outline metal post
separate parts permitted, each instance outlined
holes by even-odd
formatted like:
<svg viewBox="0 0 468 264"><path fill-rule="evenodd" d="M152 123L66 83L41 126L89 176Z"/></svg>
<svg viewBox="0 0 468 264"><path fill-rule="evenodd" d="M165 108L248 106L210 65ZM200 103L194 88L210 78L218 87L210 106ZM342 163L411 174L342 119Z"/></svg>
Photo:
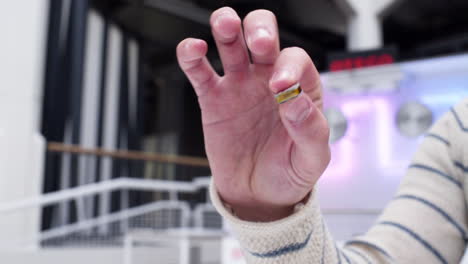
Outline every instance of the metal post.
<svg viewBox="0 0 468 264"><path fill-rule="evenodd" d="M123 250L124 264L132 264L133 260L132 262L133 255L132 257L133 244L133 240L131 234L126 234L124 238L124 246Z"/></svg>
<svg viewBox="0 0 468 264"><path fill-rule="evenodd" d="M180 257L179 264L190 264L190 243L188 235L184 234L183 235L180 240L179 244L180 254L179 252Z"/></svg>
<svg viewBox="0 0 468 264"><path fill-rule="evenodd" d="M117 108L119 104L118 90L119 84L119 75L122 41L122 34L116 26L110 26L107 54L106 90L104 106L103 131L103 147L109 150L115 150L117 142L118 116ZM101 181L107 181L112 178L113 168L113 163L110 157L104 157L101 161L101 169L100 173L101 177ZM105 192L100 195L100 203L99 214L102 215L107 215L110 211L110 193ZM108 226L102 226L99 231L102 233L108 232Z"/></svg>

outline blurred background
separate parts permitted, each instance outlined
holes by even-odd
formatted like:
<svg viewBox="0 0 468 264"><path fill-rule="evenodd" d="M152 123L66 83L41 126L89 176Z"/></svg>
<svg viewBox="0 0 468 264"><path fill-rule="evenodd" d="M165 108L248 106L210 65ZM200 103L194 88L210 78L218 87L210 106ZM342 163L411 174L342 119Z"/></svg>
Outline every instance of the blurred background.
<svg viewBox="0 0 468 264"><path fill-rule="evenodd" d="M277 15L282 47L299 46L309 53L322 75L325 92L325 113L331 127L332 162L319 183L321 204L329 227L337 240L344 240L365 232L394 193L418 145L430 126L449 108L468 94L468 2L461 0L291 0L287 1L245 0L220 1L206 0L22 0L0 2L0 257L6 263L118 263L127 264L160 263L243 263L241 250L210 203L207 191L211 174L204 150L202 129L197 99L189 83L176 64L175 47L185 37L194 37L206 39L211 47L208 56L218 72L223 73L210 31L209 16L213 10L226 5L235 8L242 17L256 8L269 9Z"/></svg>

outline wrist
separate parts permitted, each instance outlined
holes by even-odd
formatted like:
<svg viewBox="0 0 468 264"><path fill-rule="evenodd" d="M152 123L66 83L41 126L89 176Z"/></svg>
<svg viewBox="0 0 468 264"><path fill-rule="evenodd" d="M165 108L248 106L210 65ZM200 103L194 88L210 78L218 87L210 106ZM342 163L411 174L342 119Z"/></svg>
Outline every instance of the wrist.
<svg viewBox="0 0 468 264"><path fill-rule="evenodd" d="M254 222L271 222L279 220L290 216L300 209L307 202L309 198L310 194L307 194L302 200L297 203L290 205L274 205L262 203L254 202L243 204L231 204L223 201L224 206L234 215L241 220L245 221Z"/></svg>
<svg viewBox="0 0 468 264"><path fill-rule="evenodd" d="M228 204L224 205L229 208L234 215L238 218L244 221L255 222L271 222L285 218L293 214L294 212L294 206L243 206L235 205L237 206L232 206Z"/></svg>

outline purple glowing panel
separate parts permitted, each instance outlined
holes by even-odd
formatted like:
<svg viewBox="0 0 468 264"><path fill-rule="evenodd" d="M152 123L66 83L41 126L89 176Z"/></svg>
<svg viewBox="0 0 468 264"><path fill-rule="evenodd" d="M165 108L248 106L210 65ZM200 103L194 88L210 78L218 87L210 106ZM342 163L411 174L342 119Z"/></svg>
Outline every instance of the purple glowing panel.
<svg viewBox="0 0 468 264"><path fill-rule="evenodd" d="M438 119L453 105L468 95L468 55L412 62L396 65L398 70L402 73L403 78L393 84L395 88L391 90L387 89L383 92L378 92L381 79L386 77L372 76L372 70L353 80L369 85L369 81L363 81L359 78L376 79L372 89L367 89L364 94L350 93L327 90L327 82L324 82L325 88L325 109L332 108L340 110L347 120L346 132L342 138L331 144L332 159L330 164L319 183L319 194L322 206L326 208L365 209L381 209L393 196L406 169L423 136L415 137L408 137L401 133L396 123L396 117L399 110L402 105L409 102L418 102L429 109L434 120ZM334 74L326 74L326 79L334 78ZM388 86L389 82L382 84Z"/></svg>

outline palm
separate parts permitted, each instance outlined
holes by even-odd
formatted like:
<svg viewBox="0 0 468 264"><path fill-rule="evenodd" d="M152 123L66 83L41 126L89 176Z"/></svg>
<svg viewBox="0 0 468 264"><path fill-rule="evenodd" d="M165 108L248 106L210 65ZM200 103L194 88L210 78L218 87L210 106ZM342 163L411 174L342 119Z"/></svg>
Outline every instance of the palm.
<svg viewBox="0 0 468 264"><path fill-rule="evenodd" d="M250 70L237 76L226 77L220 81L217 87L199 99L201 104L206 148L209 157L213 175L217 175L217 185L226 200L231 201L253 197L252 193L263 193L260 199L270 201L274 198L279 204L284 197L278 197L278 187L289 188L288 175L291 171L291 149L294 145L282 123L278 111L278 107L267 86L271 70L271 66L260 69L250 66ZM283 183L278 186L278 180Z"/></svg>

